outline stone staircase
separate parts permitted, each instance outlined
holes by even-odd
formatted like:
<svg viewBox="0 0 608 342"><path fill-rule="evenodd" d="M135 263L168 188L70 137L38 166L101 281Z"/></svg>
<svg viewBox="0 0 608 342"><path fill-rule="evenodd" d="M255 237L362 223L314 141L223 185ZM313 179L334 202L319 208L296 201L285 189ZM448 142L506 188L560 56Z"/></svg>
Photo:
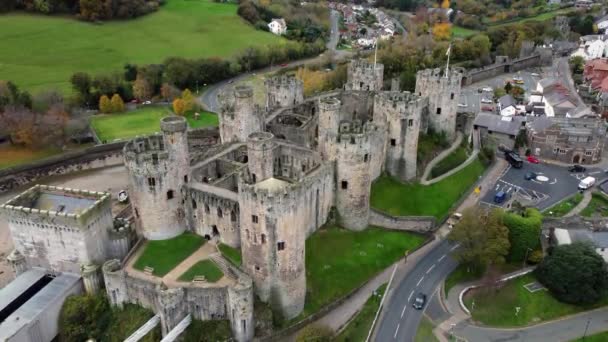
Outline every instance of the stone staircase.
<svg viewBox="0 0 608 342"><path fill-rule="evenodd" d="M230 262L223 258L223 256L219 253L214 253L209 256L210 259L217 264L217 266L221 269L225 276L230 278L236 281L239 279L239 275L232 265L231 266Z"/></svg>

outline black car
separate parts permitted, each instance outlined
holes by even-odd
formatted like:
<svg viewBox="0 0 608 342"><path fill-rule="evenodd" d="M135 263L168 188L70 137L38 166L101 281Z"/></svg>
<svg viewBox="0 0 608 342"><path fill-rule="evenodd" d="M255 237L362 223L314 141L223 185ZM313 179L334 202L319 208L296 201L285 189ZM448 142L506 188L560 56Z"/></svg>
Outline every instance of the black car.
<svg viewBox="0 0 608 342"><path fill-rule="evenodd" d="M526 179L524 180L529 180L536 179L536 178L538 175L534 172L527 172L524 177Z"/></svg>
<svg viewBox="0 0 608 342"><path fill-rule="evenodd" d="M422 293L418 293L418 294L414 300L413 303L413 307L418 310L422 310L423 309L427 299L427 297L426 295Z"/></svg>
<svg viewBox="0 0 608 342"><path fill-rule="evenodd" d="M581 173L586 171L586 168L580 165L574 165L570 167L567 169L571 172L576 173Z"/></svg>

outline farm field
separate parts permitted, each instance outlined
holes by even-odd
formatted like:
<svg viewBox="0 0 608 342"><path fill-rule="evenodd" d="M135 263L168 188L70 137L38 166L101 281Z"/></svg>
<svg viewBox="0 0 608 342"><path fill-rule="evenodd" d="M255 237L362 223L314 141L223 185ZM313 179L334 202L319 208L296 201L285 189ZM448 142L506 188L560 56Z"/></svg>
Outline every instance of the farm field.
<svg viewBox="0 0 608 342"><path fill-rule="evenodd" d="M125 63L143 64L158 63L171 56L195 58L212 57L228 57L249 46L264 46L282 41L273 34L256 30L238 16L236 4L215 3L210 0L169 0L156 12L136 19L95 24L64 17L35 15L22 13L0 15L0 39L4 50L0 57L0 74L2 79L13 81L22 88L33 92L53 88L66 92L70 91L69 77L75 72L82 71L94 74L121 71Z"/></svg>

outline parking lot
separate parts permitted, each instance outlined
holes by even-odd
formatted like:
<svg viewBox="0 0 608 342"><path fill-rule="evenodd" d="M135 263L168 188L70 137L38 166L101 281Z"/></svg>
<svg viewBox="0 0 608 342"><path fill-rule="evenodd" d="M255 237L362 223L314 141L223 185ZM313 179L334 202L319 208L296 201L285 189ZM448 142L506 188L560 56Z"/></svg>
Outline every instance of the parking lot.
<svg viewBox="0 0 608 342"><path fill-rule="evenodd" d="M606 179L606 175L603 171L596 168L588 168L586 173L570 173L566 167L547 164L534 164L524 161L523 168L518 169L508 166L501 176L494 185L493 189L487 193L481 200L481 204L492 206L503 206L507 204L511 198L517 198L526 202L526 204L536 207L541 210L548 208L556 203L578 191L578 185L580 180L588 176L592 176L596 178L596 185ZM507 195L507 200L500 204L494 203L494 197L500 191L504 191ZM538 176L536 179L526 180L525 175L529 172L535 172Z"/></svg>

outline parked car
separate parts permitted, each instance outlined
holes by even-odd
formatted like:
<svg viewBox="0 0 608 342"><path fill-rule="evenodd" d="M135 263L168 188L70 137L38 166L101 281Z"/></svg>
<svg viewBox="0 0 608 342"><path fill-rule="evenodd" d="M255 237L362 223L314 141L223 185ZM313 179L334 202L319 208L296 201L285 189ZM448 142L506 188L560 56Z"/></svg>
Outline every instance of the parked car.
<svg viewBox="0 0 608 342"><path fill-rule="evenodd" d="M527 172L524 177L526 181L527 180L532 180L537 178L535 177L539 176L534 172Z"/></svg>
<svg viewBox="0 0 608 342"><path fill-rule="evenodd" d="M527 158L527 161L534 164L538 164L540 163L539 159L538 159L534 156L533 155L529 155Z"/></svg>
<svg viewBox="0 0 608 342"><path fill-rule="evenodd" d="M568 168L569 172L578 173L582 173L586 171L586 168L580 165L576 164Z"/></svg>
<svg viewBox="0 0 608 342"><path fill-rule="evenodd" d="M485 92L493 92L493 88L487 86L481 89L484 91Z"/></svg>
<svg viewBox="0 0 608 342"><path fill-rule="evenodd" d="M145 105L149 105L153 103L149 100L145 101L141 104Z"/></svg>
<svg viewBox="0 0 608 342"><path fill-rule="evenodd" d="M537 73L531 73L530 75L534 77L538 77L541 76Z"/></svg>
<svg viewBox="0 0 608 342"><path fill-rule="evenodd" d="M507 198L507 193L503 191L498 191L500 192L497 192L494 198L494 202L498 204L504 203Z"/></svg>
<svg viewBox="0 0 608 342"><path fill-rule="evenodd" d="M483 98L481 99L481 103L488 104L490 104L494 102L491 99Z"/></svg>
<svg viewBox="0 0 608 342"><path fill-rule="evenodd" d="M481 107L482 111L492 112L494 111L494 107L492 106L483 106Z"/></svg>
<svg viewBox="0 0 608 342"><path fill-rule="evenodd" d="M453 213L447 221L448 227L450 229L451 229L461 220L462 216L462 214L457 212L455 213Z"/></svg>
<svg viewBox="0 0 608 342"><path fill-rule="evenodd" d="M413 307L418 310L422 310L423 309L427 299L427 297L426 295L422 293L418 293L413 302Z"/></svg>
<svg viewBox="0 0 608 342"><path fill-rule="evenodd" d="M580 181L578 188L580 190L584 190L588 189L594 185L596 181L597 180L593 177L587 177Z"/></svg>
<svg viewBox="0 0 608 342"><path fill-rule="evenodd" d="M282 67L287 67L288 65L288 63L283 63L279 65Z"/></svg>
<svg viewBox="0 0 608 342"><path fill-rule="evenodd" d="M458 103L458 107L461 108L466 108L467 106L467 104L462 103Z"/></svg>

